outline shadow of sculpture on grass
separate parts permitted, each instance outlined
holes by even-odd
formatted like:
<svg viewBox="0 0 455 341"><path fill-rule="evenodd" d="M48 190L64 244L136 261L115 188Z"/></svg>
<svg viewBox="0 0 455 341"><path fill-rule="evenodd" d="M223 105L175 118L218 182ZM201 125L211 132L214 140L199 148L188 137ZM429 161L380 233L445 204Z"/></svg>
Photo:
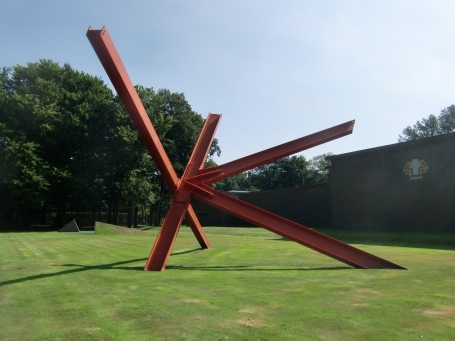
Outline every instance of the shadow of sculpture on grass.
<svg viewBox="0 0 455 341"><path fill-rule="evenodd" d="M133 263L146 260L148 258L139 258L130 260L112 263L97 265L91 265L69 264L55 264L49 265L57 267L59 266L68 267L77 267L77 268L60 271L59 272L39 274L16 279L0 282L0 287L3 286L32 280L36 280L46 278L63 275L81 272L91 270L101 270L112 269L119 270L138 270L143 271L143 267L119 267L118 265Z"/></svg>
<svg viewBox="0 0 455 341"><path fill-rule="evenodd" d="M121 266L123 265L138 262L142 262L148 258L138 258L129 260L105 264L90 265L76 264L54 264L48 265L54 267L70 267L73 269L68 269L61 271L50 273L44 273L0 282L0 287L28 281L36 280L70 274L93 270L116 270L141 271L145 270L143 266ZM222 266L192 266L170 265L166 268L169 270L189 270L212 271L294 271L330 270L344 270L348 269L352 270L354 268L347 266L308 267L269 268L267 267L261 268L256 266L246 265ZM171 256L176 256L200 250L200 248L172 253Z"/></svg>
<svg viewBox="0 0 455 341"><path fill-rule="evenodd" d="M173 265L169 265L165 268L168 270L189 270L212 271L274 271L299 271L328 270L352 270L353 268L349 266L338 266L316 267L303 267L273 268L265 267L263 268L255 266L246 265L226 266L189 266Z"/></svg>
<svg viewBox="0 0 455 341"><path fill-rule="evenodd" d="M118 266L121 265L143 261L147 260L147 258L139 258L130 260L111 263L105 264L92 265L70 264L52 264L49 266L58 267L77 267L75 268L52 273L47 273L34 275L16 279L0 282L0 287L3 286L27 281L40 279L69 274L81 272L91 270L105 270L109 269L120 270L126 270L143 271L145 267L141 266ZM171 256L176 256L200 250L202 250L200 247L195 249L181 251L172 253Z"/></svg>

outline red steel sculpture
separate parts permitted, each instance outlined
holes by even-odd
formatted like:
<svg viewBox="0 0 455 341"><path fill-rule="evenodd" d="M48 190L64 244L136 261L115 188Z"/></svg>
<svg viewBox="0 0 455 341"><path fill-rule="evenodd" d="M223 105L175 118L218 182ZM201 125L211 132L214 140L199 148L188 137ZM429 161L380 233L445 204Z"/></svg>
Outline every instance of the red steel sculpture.
<svg viewBox="0 0 455 341"><path fill-rule="evenodd" d="M87 36L139 133L139 134L173 195L173 199L144 269L147 270L160 271L164 270L184 216L191 228L201 247L206 249L210 248L210 244L190 202L192 197L247 221L357 268L384 268L405 269L400 266L320 233L220 192L211 188L210 184L259 166L344 136L353 133L354 120L333 127L254 154L239 159L220 166L204 169L203 166L222 115L209 114L206 120L182 177L178 178L149 118L139 98L106 28L95 30L89 27Z"/></svg>

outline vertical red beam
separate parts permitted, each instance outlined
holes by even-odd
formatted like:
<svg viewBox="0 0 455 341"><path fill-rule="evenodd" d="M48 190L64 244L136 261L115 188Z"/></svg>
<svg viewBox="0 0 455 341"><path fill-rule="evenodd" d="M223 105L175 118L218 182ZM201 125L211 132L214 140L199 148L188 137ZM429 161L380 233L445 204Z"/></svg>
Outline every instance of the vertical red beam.
<svg viewBox="0 0 455 341"><path fill-rule="evenodd" d="M146 264L144 270L155 271L160 271L164 270L176 239L181 222L189 204L191 197L191 191L186 184L185 179L196 174L203 165L208 153L217 129L221 116L210 113L205 122L183 175L182 180L174 196L173 201L169 209Z"/></svg>
<svg viewBox="0 0 455 341"><path fill-rule="evenodd" d="M185 193L188 199L184 202L179 202L173 201L171 204L164 221L161 229L157 237L154 245L145 266L144 270L151 271L163 271L166 265L177 236L182 220L188 206L190 196L190 192L188 191ZM182 190L181 193L183 195Z"/></svg>

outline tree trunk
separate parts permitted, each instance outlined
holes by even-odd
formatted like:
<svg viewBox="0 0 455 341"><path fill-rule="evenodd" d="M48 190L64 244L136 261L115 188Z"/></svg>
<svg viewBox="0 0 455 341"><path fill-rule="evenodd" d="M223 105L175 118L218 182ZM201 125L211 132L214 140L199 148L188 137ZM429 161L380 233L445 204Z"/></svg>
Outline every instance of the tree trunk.
<svg viewBox="0 0 455 341"><path fill-rule="evenodd" d="M112 222L112 196L109 200L108 213L107 221L110 225Z"/></svg>
<svg viewBox="0 0 455 341"><path fill-rule="evenodd" d="M134 210L134 227L137 228L138 226L138 207L135 207Z"/></svg>
<svg viewBox="0 0 455 341"><path fill-rule="evenodd" d="M21 214L20 223L20 227L24 229L28 228L30 227L31 215L31 205L29 204L25 204Z"/></svg>
<svg viewBox="0 0 455 341"><path fill-rule="evenodd" d="M154 204L150 205L150 213L149 220L148 222L151 227L153 224L153 205Z"/></svg>
<svg viewBox="0 0 455 341"><path fill-rule="evenodd" d="M40 223L42 225L44 225L46 222L46 213L47 205L46 201L44 201L41 212Z"/></svg>
<svg viewBox="0 0 455 341"><path fill-rule="evenodd" d="M56 228L60 228L64 226L62 224L64 213L64 209L61 197L58 203L56 216L55 221L55 226Z"/></svg>
<svg viewBox="0 0 455 341"><path fill-rule="evenodd" d="M128 210L127 225L130 228L132 228L133 224L133 217L134 211L133 213L133 208L131 205Z"/></svg>
<svg viewBox="0 0 455 341"><path fill-rule="evenodd" d="M156 202L155 219L155 226L160 226L161 214L161 205L163 200L164 190L164 181L161 177L160 188L160 195L158 201Z"/></svg>
<svg viewBox="0 0 455 341"><path fill-rule="evenodd" d="M117 196L114 197L113 214L113 223L114 225L118 225L118 203Z"/></svg>

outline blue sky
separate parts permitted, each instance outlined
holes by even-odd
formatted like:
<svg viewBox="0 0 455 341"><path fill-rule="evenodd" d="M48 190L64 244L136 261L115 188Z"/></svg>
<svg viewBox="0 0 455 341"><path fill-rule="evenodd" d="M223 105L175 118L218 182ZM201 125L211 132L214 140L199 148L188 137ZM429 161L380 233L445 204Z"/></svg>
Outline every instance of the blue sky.
<svg viewBox="0 0 455 341"><path fill-rule="evenodd" d="M210 112L224 114L217 135L223 153L217 163L223 163L353 119L357 121L353 134L302 153L308 157L330 152L338 154L395 143L403 128L430 114L438 115L441 109L455 103L455 1L233 1L64 1L0 0L0 66L23 65L43 58L69 64L74 68L100 77L110 84L85 34L89 25L96 29L106 26L134 83L157 89L164 88L183 93L194 109L204 117Z"/></svg>

